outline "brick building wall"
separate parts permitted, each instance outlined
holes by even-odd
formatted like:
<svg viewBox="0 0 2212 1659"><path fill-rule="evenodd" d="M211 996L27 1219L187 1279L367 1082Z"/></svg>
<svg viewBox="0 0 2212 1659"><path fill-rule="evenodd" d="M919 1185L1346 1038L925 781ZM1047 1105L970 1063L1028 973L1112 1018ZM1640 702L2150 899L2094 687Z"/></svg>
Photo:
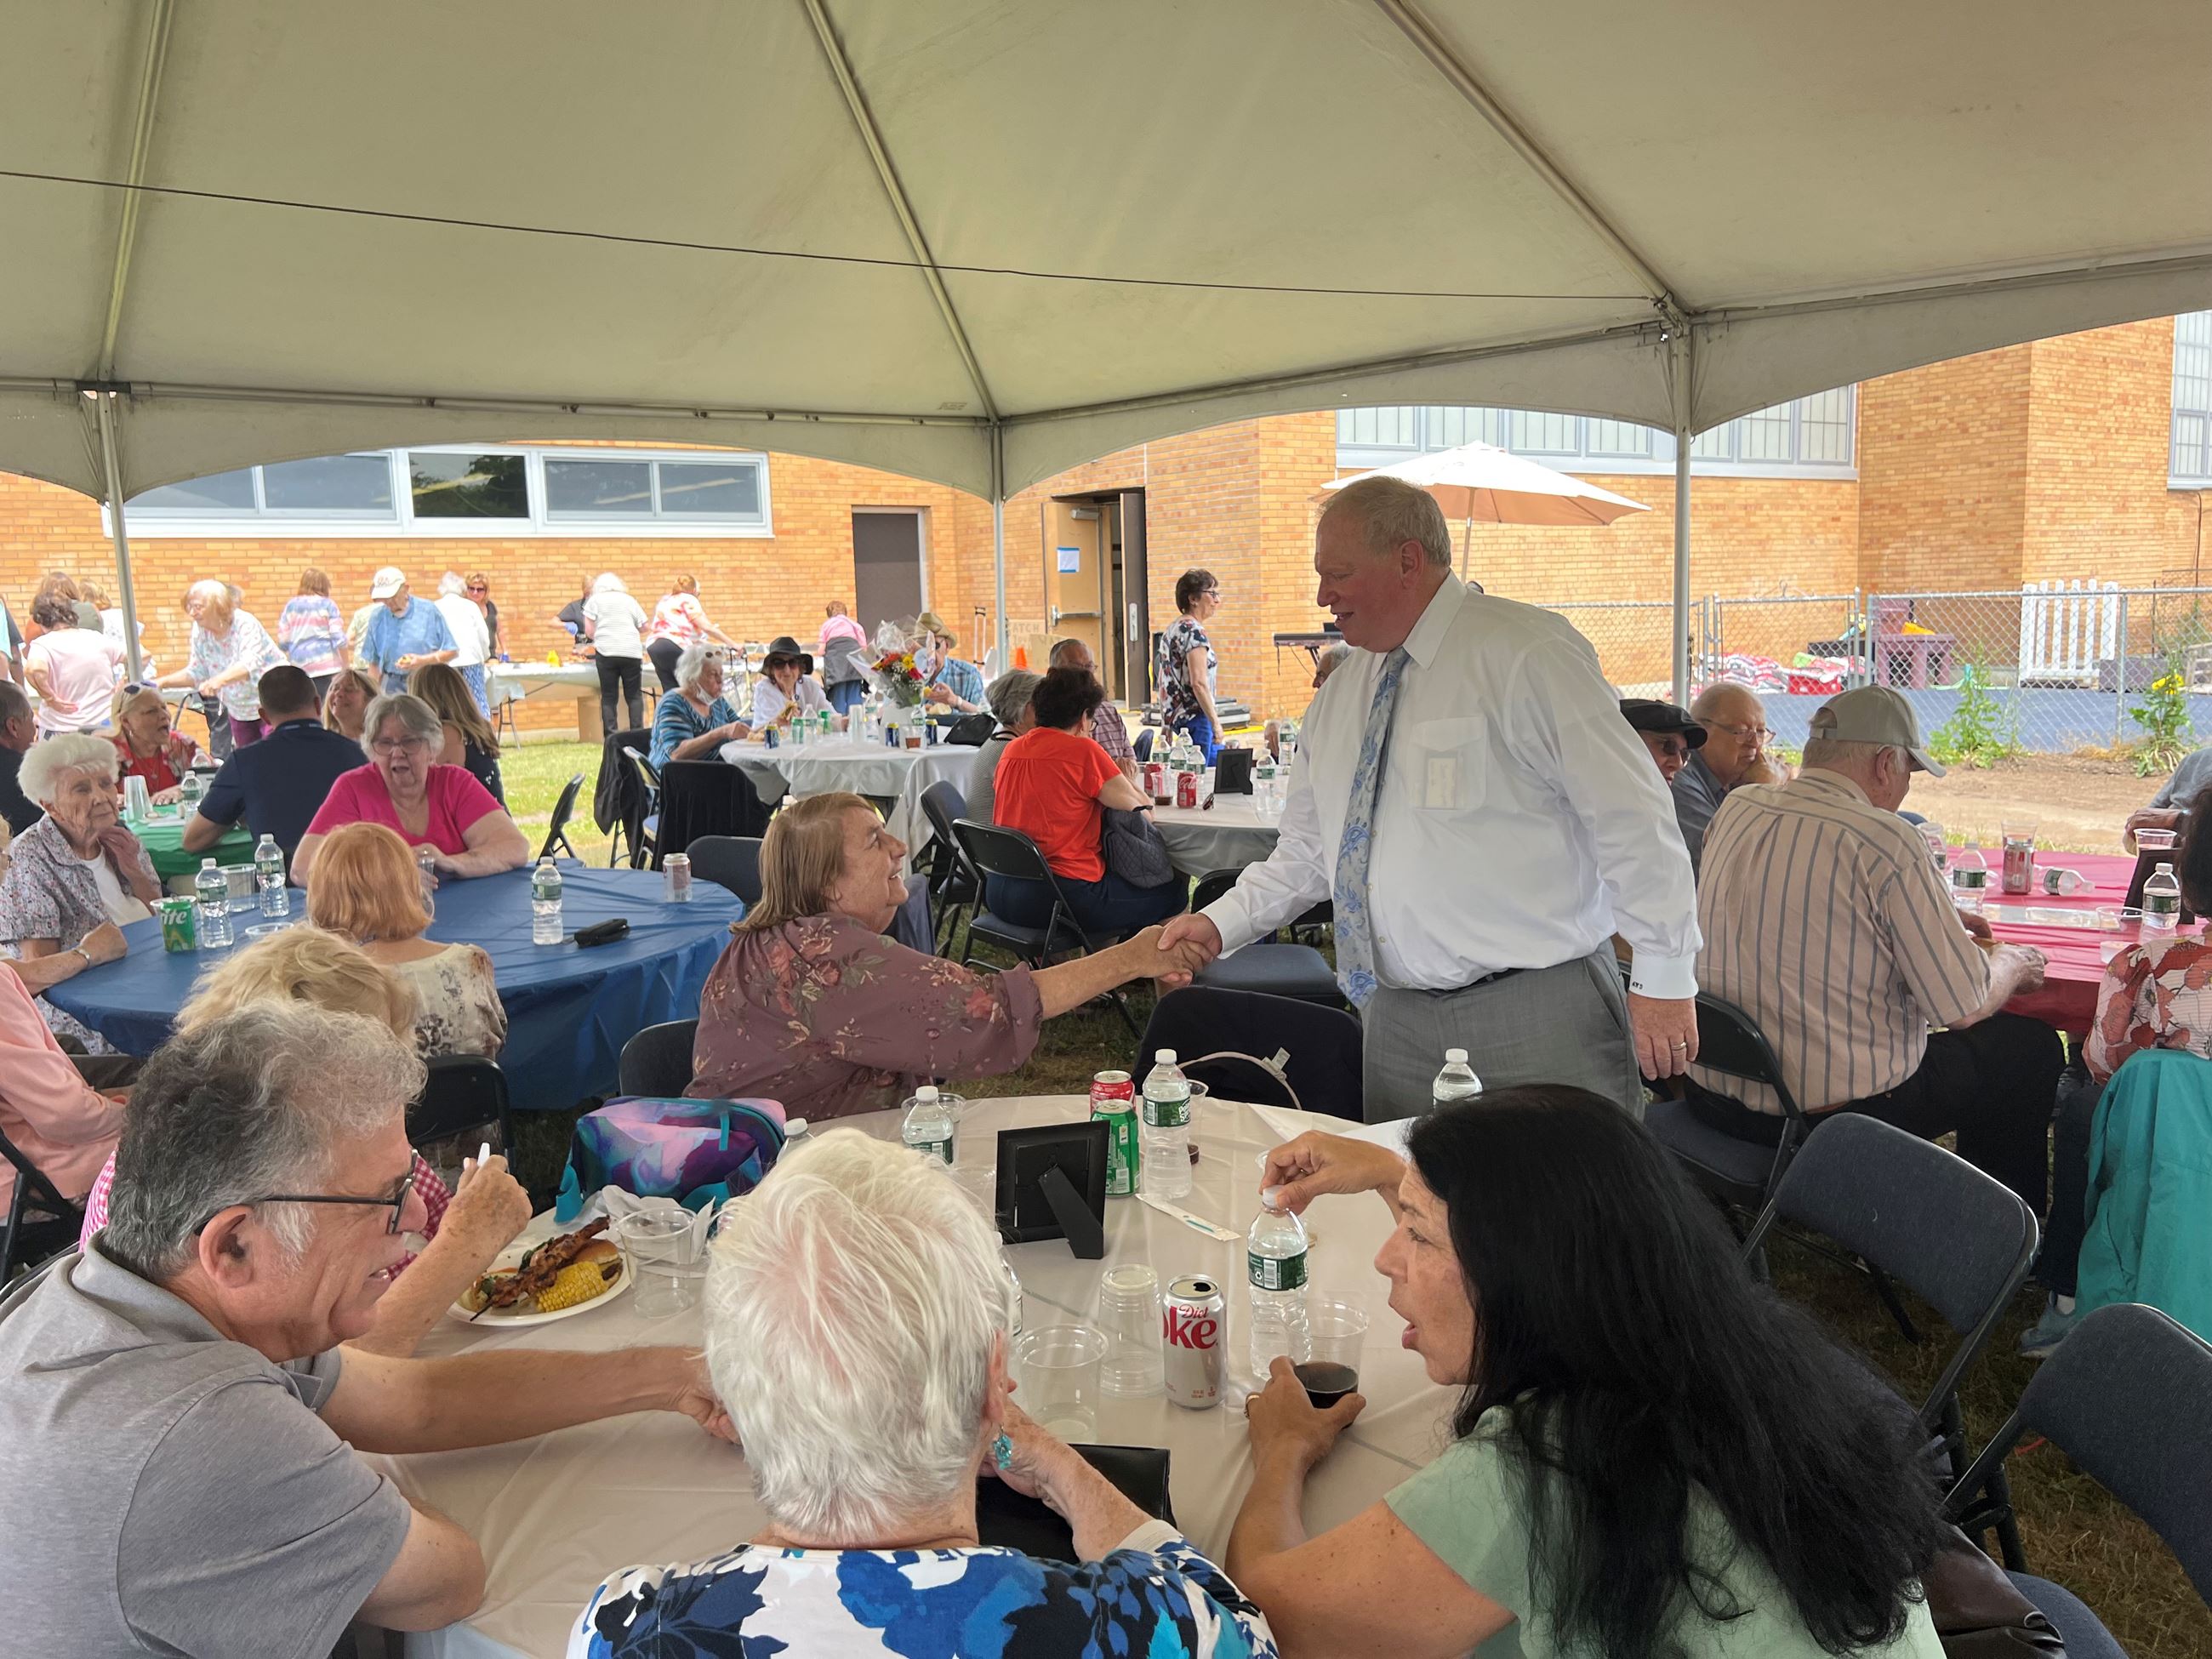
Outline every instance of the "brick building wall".
<svg viewBox="0 0 2212 1659"><path fill-rule="evenodd" d="M1692 486L1692 592L1767 600L1726 607L1725 648L1786 657L1840 626L1840 606L1806 597L1858 591L2005 590L2047 576L2185 584L2204 574L2204 493L2166 487L2172 324L2158 319L1985 353L1863 383L1859 391L1856 479L1698 477ZM827 598L853 599L851 514L859 507L922 511L931 601L978 657L995 622L989 505L960 491L856 466L777 453L769 459L773 538L610 539L578 537L202 539L140 536L132 547L149 648L173 665L185 647L182 590L195 577L221 574L246 589L248 607L271 623L304 565L325 568L343 603L360 604L376 566L396 562L427 590L444 568L489 572L515 656L541 657L562 641L549 619L598 570L617 569L647 605L678 570L696 574L708 615L738 638L814 637ZM1141 489L1146 501L1150 611L1156 629L1172 617L1175 578L1193 564L1212 570L1228 598L1213 626L1224 690L1267 713L1297 711L1308 697L1304 654L1274 651L1272 635L1318 626L1310 562L1313 522L1336 470L1334 416L1326 412L1236 422L1115 453L1024 490L1006 503L1007 612L1018 638L1043 633L1048 514L1053 496ZM1594 476L1593 481L1650 507L1601 530L1475 526L1465 540L1471 571L1494 593L1566 606L1618 681L1656 683L1668 673L1672 476ZM57 487L0 474L0 591L21 605L43 570L59 567L113 584L113 562L95 504ZM562 705L531 711L530 724L567 725Z"/></svg>

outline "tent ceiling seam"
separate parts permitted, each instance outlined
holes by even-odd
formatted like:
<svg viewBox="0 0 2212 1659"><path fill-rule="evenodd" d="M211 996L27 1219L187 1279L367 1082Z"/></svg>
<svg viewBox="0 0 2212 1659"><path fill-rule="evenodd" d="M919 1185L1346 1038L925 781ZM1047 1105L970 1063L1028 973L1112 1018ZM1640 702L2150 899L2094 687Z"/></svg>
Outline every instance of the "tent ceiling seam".
<svg viewBox="0 0 2212 1659"><path fill-rule="evenodd" d="M113 377L114 359L143 192L138 188L145 179L173 13L173 0L155 0L149 16L145 60L143 65L126 178L130 187L124 193L106 312L94 379L106 380Z"/></svg>
<svg viewBox="0 0 2212 1659"><path fill-rule="evenodd" d="M1474 106L1547 187L1574 212L1643 286L1664 319L1678 327L1684 320L1684 309L1667 281L1510 114L1469 68L1459 59L1432 24L1407 0L1374 0L1376 3L1465 100Z"/></svg>
<svg viewBox="0 0 2212 1659"><path fill-rule="evenodd" d="M1000 418L988 382L892 161L822 0L802 1L855 127L864 144L974 388L988 418L994 423Z"/></svg>
<svg viewBox="0 0 2212 1659"><path fill-rule="evenodd" d="M2212 250L2183 255L2158 255L2144 258L2127 254L2100 256L2075 264L2037 270L1982 275L1906 288L1863 289L1802 300L1722 305L1688 315L1690 322L1708 330L1734 323L1784 319L1876 306L1911 303L1952 297L2027 290L2045 287L2212 270Z"/></svg>

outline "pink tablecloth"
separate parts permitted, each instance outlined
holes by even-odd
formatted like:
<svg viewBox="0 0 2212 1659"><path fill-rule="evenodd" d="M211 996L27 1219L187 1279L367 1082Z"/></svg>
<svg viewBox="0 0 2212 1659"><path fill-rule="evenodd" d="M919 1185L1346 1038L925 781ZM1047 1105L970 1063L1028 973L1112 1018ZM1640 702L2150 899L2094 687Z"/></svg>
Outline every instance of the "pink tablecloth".
<svg viewBox="0 0 2212 1659"><path fill-rule="evenodd" d="M2047 853L2039 854L2039 867L2072 868L2087 878L2093 885L2073 896L2059 897L2036 893L2024 897L1992 893L1984 908L1996 937L2002 941L2034 946L2047 957L2045 983L2040 989L2012 999L2007 1010L2035 1018L2078 1038L2085 1036L2093 1020L2099 985L2106 971L2102 951L2117 940L2133 941L2139 926L2130 921L2118 933L2029 921L2018 913L2030 908L2087 915L2099 908L2122 905L2136 860L2124 855ZM1991 853L1993 889L1999 874Z"/></svg>

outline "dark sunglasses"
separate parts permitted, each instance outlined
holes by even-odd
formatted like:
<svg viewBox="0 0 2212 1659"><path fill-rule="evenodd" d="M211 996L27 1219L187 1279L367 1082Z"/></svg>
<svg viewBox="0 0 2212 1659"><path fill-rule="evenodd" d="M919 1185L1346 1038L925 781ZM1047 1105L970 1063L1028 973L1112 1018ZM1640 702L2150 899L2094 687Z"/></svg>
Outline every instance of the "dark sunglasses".
<svg viewBox="0 0 2212 1659"><path fill-rule="evenodd" d="M401 1220L409 1197L413 1189L413 1171L400 1178L395 1193L380 1196L274 1194L238 1201L252 1207L276 1203L322 1204L387 1208L390 1212L385 1229L388 1236L402 1232ZM227 1204L203 1218L192 1231L197 1237L222 1209L234 1206Z"/></svg>

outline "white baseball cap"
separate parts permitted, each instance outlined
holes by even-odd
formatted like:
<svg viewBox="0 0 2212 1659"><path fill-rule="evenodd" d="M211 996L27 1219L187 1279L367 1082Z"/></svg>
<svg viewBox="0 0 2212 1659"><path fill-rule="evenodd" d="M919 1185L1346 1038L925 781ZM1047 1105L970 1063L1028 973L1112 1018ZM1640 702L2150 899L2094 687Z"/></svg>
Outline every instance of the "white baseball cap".
<svg viewBox="0 0 2212 1659"><path fill-rule="evenodd" d="M373 580L370 598L378 600L386 599L396 594L407 583L404 573L396 567L383 567L375 573Z"/></svg>
<svg viewBox="0 0 2212 1659"><path fill-rule="evenodd" d="M1924 747L1911 705L1899 692L1887 686L1867 685L1845 691L1822 705L1811 717L1809 730L1811 738L1874 744L1905 749L1914 769L1939 778L1945 775L1945 769Z"/></svg>

